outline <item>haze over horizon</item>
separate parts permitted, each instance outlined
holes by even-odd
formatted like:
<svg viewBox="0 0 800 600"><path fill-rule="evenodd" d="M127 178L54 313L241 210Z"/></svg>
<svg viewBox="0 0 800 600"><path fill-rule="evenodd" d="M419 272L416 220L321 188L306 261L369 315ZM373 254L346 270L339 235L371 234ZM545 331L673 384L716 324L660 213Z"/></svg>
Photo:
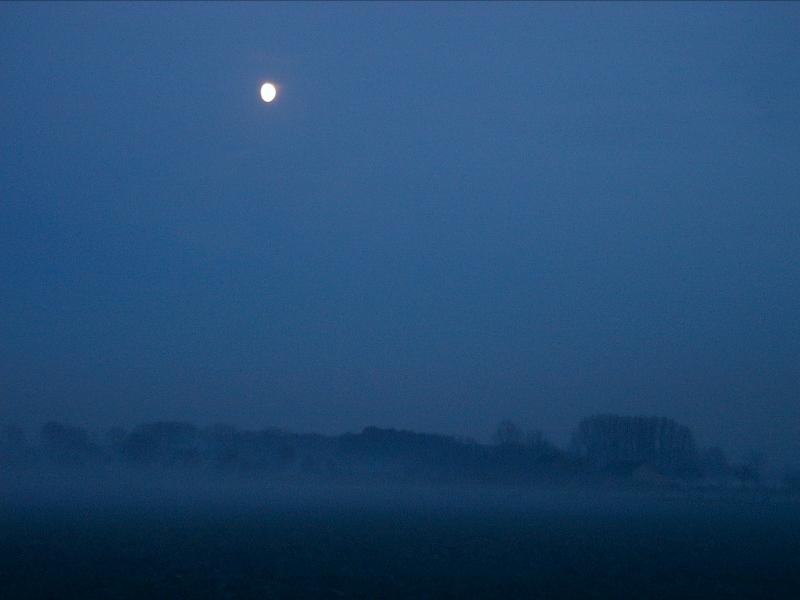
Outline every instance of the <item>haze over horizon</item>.
<svg viewBox="0 0 800 600"><path fill-rule="evenodd" d="M777 464L800 465L800 9L797 3L265 4L5 3L0 8L0 131L0 421L34 430L50 418L99 430L160 419L337 434L371 425L488 439L498 422L507 418L565 445L581 417L596 413L666 416L692 428L701 446L721 446L736 460L757 449ZM267 105L258 93L264 81L277 83L279 96Z"/></svg>

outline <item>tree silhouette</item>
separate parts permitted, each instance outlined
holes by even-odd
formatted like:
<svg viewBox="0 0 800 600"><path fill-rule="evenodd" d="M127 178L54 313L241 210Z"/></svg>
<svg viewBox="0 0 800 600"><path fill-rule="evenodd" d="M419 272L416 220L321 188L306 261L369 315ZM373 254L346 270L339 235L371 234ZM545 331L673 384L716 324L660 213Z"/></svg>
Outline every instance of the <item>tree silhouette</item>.
<svg viewBox="0 0 800 600"><path fill-rule="evenodd" d="M41 439L45 453L54 463L62 465L75 465L84 463L86 459L99 453L99 448L96 442L88 432L81 428L62 424L56 421L49 421L41 428Z"/></svg>
<svg viewBox="0 0 800 600"><path fill-rule="evenodd" d="M515 446L521 446L525 441L525 435L522 429L516 424L509 420L503 420L497 427L492 437L493 444L506 447Z"/></svg>
<svg viewBox="0 0 800 600"><path fill-rule="evenodd" d="M630 465L633 469L638 464L648 463L657 470L666 474L679 475L687 474L695 467L696 453L693 435L689 429L668 418L636 416L636 417L613 415L595 415L581 420L573 439L573 448L579 456L583 457L596 467L603 469L615 470L623 465Z"/></svg>

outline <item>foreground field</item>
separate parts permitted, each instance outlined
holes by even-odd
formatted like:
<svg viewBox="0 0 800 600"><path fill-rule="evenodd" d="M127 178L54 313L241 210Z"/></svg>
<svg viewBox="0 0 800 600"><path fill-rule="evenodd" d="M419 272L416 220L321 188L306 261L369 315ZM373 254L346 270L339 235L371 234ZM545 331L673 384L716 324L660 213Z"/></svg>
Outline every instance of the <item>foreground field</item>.
<svg viewBox="0 0 800 600"><path fill-rule="evenodd" d="M412 501L334 502L316 499L260 506L253 502L198 504L160 502L148 506L119 502L102 505L83 502L5 502L0 511L0 599L281 598L327 599L340 598L742 598L791 598L800 588L800 520L794 507L763 503L735 505L707 501L690 503L674 498L593 505L530 499L508 491L485 494L468 503L447 502L443 496L417 494Z"/></svg>

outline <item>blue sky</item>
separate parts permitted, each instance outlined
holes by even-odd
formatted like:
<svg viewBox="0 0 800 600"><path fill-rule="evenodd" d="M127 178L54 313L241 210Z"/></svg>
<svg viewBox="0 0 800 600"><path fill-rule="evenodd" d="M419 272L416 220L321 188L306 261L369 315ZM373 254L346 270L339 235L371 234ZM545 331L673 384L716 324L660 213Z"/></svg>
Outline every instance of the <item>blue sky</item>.
<svg viewBox="0 0 800 600"><path fill-rule="evenodd" d="M796 3L312 4L5 3L0 8L1 58L0 135L0 418L34 429L49 417L99 429L161 418L334 433L375 425L487 438L499 420L509 418L565 444L579 418L596 412L668 416L692 427L702 444L722 445L734 457L757 448L781 462L799 462L800 428L800 11ZM278 99L266 105L258 95L264 80L278 85Z"/></svg>

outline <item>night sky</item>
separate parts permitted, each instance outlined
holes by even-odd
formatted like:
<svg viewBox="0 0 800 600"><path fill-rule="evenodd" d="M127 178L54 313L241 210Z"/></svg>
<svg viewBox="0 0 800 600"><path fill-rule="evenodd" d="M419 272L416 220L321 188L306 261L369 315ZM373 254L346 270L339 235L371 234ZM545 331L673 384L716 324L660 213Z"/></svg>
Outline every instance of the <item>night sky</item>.
<svg viewBox="0 0 800 600"><path fill-rule="evenodd" d="M700 445L721 445L735 460L756 449L778 464L800 464L800 4L250 4L3 4L0 14L0 423L14 422L34 433L48 418L96 429L162 419L334 434L374 425L488 439L499 420L509 419L565 445L580 418L597 412L670 417L693 428ZM278 86L277 100L266 105L258 94L265 80Z"/></svg>

